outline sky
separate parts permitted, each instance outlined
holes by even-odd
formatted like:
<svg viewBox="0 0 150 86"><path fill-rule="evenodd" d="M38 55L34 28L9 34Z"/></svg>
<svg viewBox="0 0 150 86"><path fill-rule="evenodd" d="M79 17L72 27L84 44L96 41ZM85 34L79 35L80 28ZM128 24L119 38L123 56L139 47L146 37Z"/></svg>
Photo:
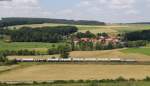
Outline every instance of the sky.
<svg viewBox="0 0 150 86"><path fill-rule="evenodd" d="M111 23L138 22L150 22L150 0L0 0L0 17L26 17L45 18L55 18L65 19L84 20L96 20Z"/></svg>

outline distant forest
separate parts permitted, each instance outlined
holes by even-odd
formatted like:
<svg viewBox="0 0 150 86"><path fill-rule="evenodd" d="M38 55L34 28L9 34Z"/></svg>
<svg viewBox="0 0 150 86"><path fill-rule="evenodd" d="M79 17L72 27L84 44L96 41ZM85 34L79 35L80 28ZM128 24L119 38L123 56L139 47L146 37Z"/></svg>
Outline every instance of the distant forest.
<svg viewBox="0 0 150 86"><path fill-rule="evenodd" d="M125 34L125 39L129 41L133 41L142 40L150 41L150 30L141 30L143 31L138 31L130 32Z"/></svg>
<svg viewBox="0 0 150 86"><path fill-rule="evenodd" d="M129 23L132 24L150 24L150 22L137 22L135 23Z"/></svg>
<svg viewBox="0 0 150 86"><path fill-rule="evenodd" d="M58 42L62 40L66 37L73 33L77 32L78 30L79 29L73 26L58 26L56 27L43 27L39 28L23 27L22 28L15 30L5 29L1 29L0 32L1 35L7 35L11 37L11 41L16 42L49 42L54 43Z"/></svg>
<svg viewBox="0 0 150 86"><path fill-rule="evenodd" d="M3 27L16 25L31 24L38 24L47 23L51 23L66 24L70 24L85 25L106 25L104 24L106 23L97 21L85 20L79 20L75 21L77 20L72 20L60 19L56 19L42 18L21 18L17 17L19 18L15 17L17 18L13 17L8 17L10 18L2 18L2 20L0 20L0 27Z"/></svg>

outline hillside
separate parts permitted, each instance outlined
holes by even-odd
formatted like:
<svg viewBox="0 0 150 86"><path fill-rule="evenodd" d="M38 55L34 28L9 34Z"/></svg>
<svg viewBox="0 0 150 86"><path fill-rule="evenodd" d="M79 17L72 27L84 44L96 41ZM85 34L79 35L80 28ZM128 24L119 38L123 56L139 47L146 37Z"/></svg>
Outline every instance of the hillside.
<svg viewBox="0 0 150 86"><path fill-rule="evenodd" d="M103 22L88 20L74 20L60 19L45 18L28 18L14 17L10 17L6 18L2 18L2 20L0 22L0 27L11 26L16 25L31 24L35 24L50 23L65 24L70 24L85 25L105 25L105 23Z"/></svg>

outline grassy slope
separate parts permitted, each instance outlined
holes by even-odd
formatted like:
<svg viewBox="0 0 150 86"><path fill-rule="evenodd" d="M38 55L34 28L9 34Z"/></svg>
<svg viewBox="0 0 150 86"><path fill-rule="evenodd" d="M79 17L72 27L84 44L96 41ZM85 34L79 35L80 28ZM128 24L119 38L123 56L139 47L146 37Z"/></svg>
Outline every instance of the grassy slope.
<svg viewBox="0 0 150 86"><path fill-rule="evenodd" d="M104 32L111 33L115 33L127 31L132 31L141 30L145 30L150 29L150 25L108 25L104 26L92 25L74 25L78 27L80 32L84 32L88 30L94 33ZM51 26L57 26L64 25L64 26L69 24L58 24L46 23L44 24L37 24L27 25L23 25L11 26L12 29L14 27L19 28L24 26L31 27L36 27Z"/></svg>
<svg viewBox="0 0 150 86"><path fill-rule="evenodd" d="M97 32L108 32L108 33L116 33L117 31L112 29L112 28L117 28L113 26L98 26L98 25L92 25L91 27L90 25L74 25L79 28L79 32L85 32L89 30L90 31L94 33L97 33ZM43 27L43 26L50 26L51 27L51 26L59 26L62 25L62 26L66 26L67 24L52 24L52 23L45 23L45 24L33 24L33 25L17 25L17 26L11 26L11 28L13 28L16 27L17 29L21 27L27 26L27 27L33 27L34 28L34 27ZM122 26L119 26L119 27L122 27ZM118 26L117 26L118 27ZM124 27L124 26L123 27Z"/></svg>
<svg viewBox="0 0 150 86"><path fill-rule="evenodd" d="M58 84L42 84L28 85L8 85L11 86L149 86L150 84L150 82L146 81L142 81L136 82L132 81L134 82L128 82L124 81L126 82L104 82L95 84L89 83L67 83L63 84L65 83L60 84L62 83ZM3 85L1 86L5 86L7 85Z"/></svg>
<svg viewBox="0 0 150 86"><path fill-rule="evenodd" d="M125 53L137 53L141 54L148 55L150 56L150 48L127 48L129 49L121 50L121 51Z"/></svg>
<svg viewBox="0 0 150 86"><path fill-rule="evenodd" d="M65 43L47 43L35 42L16 42L8 43L1 41L0 42L0 51L3 50L17 50L24 49L35 50L43 52L47 51L48 48L49 50L52 46L54 44L57 46Z"/></svg>

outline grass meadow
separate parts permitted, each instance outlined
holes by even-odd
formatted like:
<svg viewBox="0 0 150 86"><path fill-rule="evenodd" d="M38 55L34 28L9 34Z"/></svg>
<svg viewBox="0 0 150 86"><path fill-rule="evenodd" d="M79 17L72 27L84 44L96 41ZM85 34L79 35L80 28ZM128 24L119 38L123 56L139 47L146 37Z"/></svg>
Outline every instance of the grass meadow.
<svg viewBox="0 0 150 86"><path fill-rule="evenodd" d="M123 52L127 54L128 53L129 53L142 54L150 56L150 48L127 48L129 49L120 50Z"/></svg>
<svg viewBox="0 0 150 86"><path fill-rule="evenodd" d="M144 30L150 29L150 25L142 24L143 25L139 24L132 24L128 25L130 24L124 25L120 25L117 24L113 25L108 25L104 26L98 25L72 25L70 26L74 26L78 27L80 33L81 32L92 31L90 32L97 34L95 33L100 33L104 32L112 34L116 34L122 32L127 32L131 31ZM25 27L23 26L28 27L33 27L33 28L37 27L50 26L50 27L55 26L61 26L59 25L66 26L71 24L56 24L50 23L46 23L44 24L38 24L24 25L11 26L10 28L17 28L17 29L21 27Z"/></svg>
<svg viewBox="0 0 150 86"><path fill-rule="evenodd" d="M17 50L24 49L33 50L41 52L45 53L43 52L47 52L48 49L52 48L52 45L58 46L59 45L63 45L66 43L49 43L35 42L14 42L8 43L1 40L0 43L0 51L7 50Z"/></svg>
<svg viewBox="0 0 150 86"><path fill-rule="evenodd" d="M150 82L148 81L120 81L116 82L100 82L92 83L94 82L88 83L84 82L86 83L60 83L46 84L34 84L20 85L22 84L16 85L0 85L3 86L149 86L150 84Z"/></svg>

